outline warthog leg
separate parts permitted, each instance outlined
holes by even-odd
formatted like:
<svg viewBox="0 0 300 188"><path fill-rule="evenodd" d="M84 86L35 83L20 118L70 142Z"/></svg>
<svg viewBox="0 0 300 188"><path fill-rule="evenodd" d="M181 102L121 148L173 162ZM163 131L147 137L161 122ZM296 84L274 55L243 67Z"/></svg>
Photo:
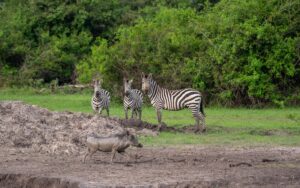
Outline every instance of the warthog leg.
<svg viewBox="0 0 300 188"><path fill-rule="evenodd" d="M115 158L116 151L117 153L116 149L113 149L112 152L111 163L113 163L113 159Z"/></svg>
<svg viewBox="0 0 300 188"><path fill-rule="evenodd" d="M120 153L122 156L126 156L127 158L127 163L130 161L131 157L130 155L124 152Z"/></svg>
<svg viewBox="0 0 300 188"><path fill-rule="evenodd" d="M89 147L88 150L84 157L83 162L84 164L86 160L87 155L88 156L89 154L89 158L91 158L93 154L97 151L97 149L95 150L91 150Z"/></svg>

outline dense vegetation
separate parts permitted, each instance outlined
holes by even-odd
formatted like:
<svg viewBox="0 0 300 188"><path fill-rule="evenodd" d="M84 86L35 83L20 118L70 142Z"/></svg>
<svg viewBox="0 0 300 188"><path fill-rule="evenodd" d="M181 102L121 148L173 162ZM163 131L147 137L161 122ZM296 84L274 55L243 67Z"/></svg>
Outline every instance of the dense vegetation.
<svg viewBox="0 0 300 188"><path fill-rule="evenodd" d="M134 77L138 86L141 71L152 72L159 83L163 86L173 88L193 87L203 92L207 103L216 103L230 106L235 105L256 105L275 104L281 106L300 103L300 2L296 0L251 0L247 1L239 0L174 0L140 0L136 1L122 0L69 0L65 1L57 0L1 0L0 5L0 86L23 85L38 85L58 79L60 84L80 82L89 83L95 73L100 72L104 81L104 86L113 92L115 96L121 96L122 76Z"/></svg>

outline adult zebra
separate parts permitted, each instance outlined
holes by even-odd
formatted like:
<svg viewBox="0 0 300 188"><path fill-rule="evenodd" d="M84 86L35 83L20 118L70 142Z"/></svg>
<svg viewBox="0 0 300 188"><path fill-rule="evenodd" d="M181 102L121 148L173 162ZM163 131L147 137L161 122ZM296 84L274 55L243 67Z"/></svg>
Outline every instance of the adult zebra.
<svg viewBox="0 0 300 188"><path fill-rule="evenodd" d="M133 79L129 80L125 78L124 79L124 93L125 93L123 102L124 106L125 114L125 118L128 119L128 109L131 109L132 115L131 113L131 118L133 118L133 115L138 113L139 117L139 120L141 120L142 111L143 95L141 91L137 89L132 89L132 85Z"/></svg>
<svg viewBox="0 0 300 188"><path fill-rule="evenodd" d="M152 74L146 75L142 72L142 90L147 93L151 101L151 105L155 107L157 113L157 117L159 125L159 130L161 127L161 111L162 109L175 111L180 110L184 108L190 108L195 119L195 124L196 132L201 130L203 132L206 130L205 123L205 117L204 113L202 96L200 92L196 90L188 88L188 89L173 90L169 90L165 88L161 88L155 81L152 77ZM199 124L200 118L202 122L202 127L200 129Z"/></svg>
<svg viewBox="0 0 300 188"><path fill-rule="evenodd" d="M101 82L99 80L95 80L94 83L94 92L93 96L91 100L91 105L95 113L97 113L102 114L102 110L106 108L107 114L109 117L109 113L110 97L110 93L107 91L101 88Z"/></svg>

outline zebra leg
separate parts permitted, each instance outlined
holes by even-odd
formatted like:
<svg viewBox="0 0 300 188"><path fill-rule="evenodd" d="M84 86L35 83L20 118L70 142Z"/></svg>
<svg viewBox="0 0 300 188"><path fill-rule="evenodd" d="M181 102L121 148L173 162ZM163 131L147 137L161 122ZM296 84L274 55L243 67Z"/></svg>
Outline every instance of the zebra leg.
<svg viewBox="0 0 300 188"><path fill-rule="evenodd" d="M109 116L109 108L106 108L107 114L108 118Z"/></svg>
<svg viewBox="0 0 300 188"><path fill-rule="evenodd" d="M161 113L161 109L156 109L158 122L158 131L160 131L162 125L161 120L161 115L162 117Z"/></svg>
<svg viewBox="0 0 300 188"><path fill-rule="evenodd" d="M125 108L125 118L128 119L128 108Z"/></svg>
<svg viewBox="0 0 300 188"><path fill-rule="evenodd" d="M195 132L198 132L200 130L199 121L199 116L194 116L195 120Z"/></svg>
<svg viewBox="0 0 300 188"><path fill-rule="evenodd" d="M196 106L189 106L190 110L191 109L193 117L194 117L195 121L195 131L194 131L195 133L201 130L202 131L200 128L199 124L200 116L199 108Z"/></svg>
<svg viewBox="0 0 300 188"><path fill-rule="evenodd" d="M101 116L102 112L103 108L101 106L98 111Z"/></svg>
<svg viewBox="0 0 300 188"><path fill-rule="evenodd" d="M139 120L141 120L142 113L142 109L140 109L138 110L139 116Z"/></svg>
<svg viewBox="0 0 300 188"><path fill-rule="evenodd" d="M135 112L134 108L131 108L131 119L135 118L133 117Z"/></svg>
<svg viewBox="0 0 300 188"><path fill-rule="evenodd" d="M201 121L202 126L201 131L204 132L206 131L205 118L204 114L203 114L200 112L199 114Z"/></svg>
<svg viewBox="0 0 300 188"><path fill-rule="evenodd" d="M138 111L140 110L136 109L135 108L135 113L134 114L137 119L138 116Z"/></svg>

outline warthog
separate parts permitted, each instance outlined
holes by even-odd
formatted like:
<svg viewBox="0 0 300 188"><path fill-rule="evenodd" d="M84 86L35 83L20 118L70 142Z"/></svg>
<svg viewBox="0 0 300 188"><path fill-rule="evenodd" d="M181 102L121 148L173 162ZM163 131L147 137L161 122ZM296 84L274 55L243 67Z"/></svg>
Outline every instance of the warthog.
<svg viewBox="0 0 300 188"><path fill-rule="evenodd" d="M106 137L101 137L93 135L94 136L88 136L87 138L87 142L86 144L88 148L88 150L85 156L84 155L83 163L85 163L86 157L89 155L90 158L96 151L108 152L112 152L111 162L113 162L114 157L117 152L123 154L125 154L128 158L129 160L130 156L129 155L125 153L125 148L126 150L129 146L140 147L144 147L138 142L137 138L128 131L123 131L125 132Z"/></svg>

